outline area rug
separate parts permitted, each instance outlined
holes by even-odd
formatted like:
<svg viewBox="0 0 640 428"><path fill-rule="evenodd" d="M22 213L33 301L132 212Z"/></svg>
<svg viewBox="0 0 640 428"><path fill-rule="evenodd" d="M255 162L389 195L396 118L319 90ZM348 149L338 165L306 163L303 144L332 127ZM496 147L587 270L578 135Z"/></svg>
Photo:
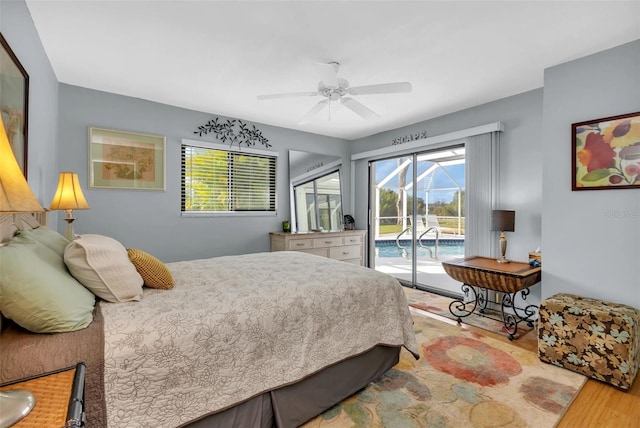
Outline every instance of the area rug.
<svg viewBox="0 0 640 428"><path fill-rule="evenodd" d="M492 427L515 428L531 427L542 428L556 425L585 382L586 377L539 361L537 354L498 340L431 318L414 313L414 326L420 349L420 359L416 360L403 348L399 364L364 389L305 424L304 428L328 427L335 428L471 428L487 428Z"/></svg>
<svg viewBox="0 0 640 428"><path fill-rule="evenodd" d="M449 310L449 305L453 299L435 294L403 286L409 306L429 312L454 320L458 320ZM502 321L496 321L496 319L501 319L501 315L499 311L493 311L488 308L486 312L491 318L484 316L473 314L466 317L462 318L462 322L487 330L507 335L507 332ZM517 327L517 333L513 336L517 339L530 331L534 328L529 326L526 322L520 322Z"/></svg>

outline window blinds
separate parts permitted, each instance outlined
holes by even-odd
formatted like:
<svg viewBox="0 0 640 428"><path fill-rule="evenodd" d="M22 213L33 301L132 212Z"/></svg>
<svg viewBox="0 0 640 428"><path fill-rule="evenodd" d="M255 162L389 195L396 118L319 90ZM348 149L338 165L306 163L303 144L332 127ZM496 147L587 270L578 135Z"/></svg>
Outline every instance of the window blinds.
<svg viewBox="0 0 640 428"><path fill-rule="evenodd" d="M263 212L268 213L276 211L276 156L250 153L243 151L223 150L182 144L181 203L182 213L198 213Z"/></svg>

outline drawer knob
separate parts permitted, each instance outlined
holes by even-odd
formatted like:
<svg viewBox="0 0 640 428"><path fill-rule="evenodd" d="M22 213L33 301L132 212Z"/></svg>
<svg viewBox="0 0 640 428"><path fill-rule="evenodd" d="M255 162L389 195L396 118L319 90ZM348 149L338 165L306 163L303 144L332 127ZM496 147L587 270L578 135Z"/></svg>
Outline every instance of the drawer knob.
<svg viewBox="0 0 640 428"><path fill-rule="evenodd" d="M296 243L297 246L304 246L304 243Z"/></svg>
<svg viewBox="0 0 640 428"><path fill-rule="evenodd" d="M350 253L347 251L343 251L343 255L347 255Z"/></svg>
<svg viewBox="0 0 640 428"><path fill-rule="evenodd" d="M330 244L333 242L331 241L325 241L325 244Z"/></svg>

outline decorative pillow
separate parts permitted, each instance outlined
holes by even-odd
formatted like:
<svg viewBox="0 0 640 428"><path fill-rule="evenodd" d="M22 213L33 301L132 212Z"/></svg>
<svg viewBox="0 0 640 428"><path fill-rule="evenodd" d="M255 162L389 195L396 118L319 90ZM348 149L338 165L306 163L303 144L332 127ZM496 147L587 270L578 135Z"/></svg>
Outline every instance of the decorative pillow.
<svg viewBox="0 0 640 428"><path fill-rule="evenodd" d="M64 262L73 276L82 284L99 297L110 302L116 302L137 301L141 300L143 280L130 260L125 247L114 239L101 235L83 234L68 244L64 252Z"/></svg>
<svg viewBox="0 0 640 428"><path fill-rule="evenodd" d="M56 231L45 226L41 226L37 228L29 230L21 230L18 234L22 236L26 236L44 245L52 250L61 257L63 257L64 251L69 242L70 241Z"/></svg>
<svg viewBox="0 0 640 428"><path fill-rule="evenodd" d="M60 256L42 244L25 236L17 236L8 242L6 246L0 248L0 310L5 317L14 320L17 324L30 331L37 333L69 332L85 328L92 322L95 296L85 288L69 274Z"/></svg>
<svg viewBox="0 0 640 428"><path fill-rule="evenodd" d="M145 286L152 288L169 290L173 288L174 282L173 278L168 268L160 260L140 249L127 249L128 256L131 261L140 275L142 276Z"/></svg>

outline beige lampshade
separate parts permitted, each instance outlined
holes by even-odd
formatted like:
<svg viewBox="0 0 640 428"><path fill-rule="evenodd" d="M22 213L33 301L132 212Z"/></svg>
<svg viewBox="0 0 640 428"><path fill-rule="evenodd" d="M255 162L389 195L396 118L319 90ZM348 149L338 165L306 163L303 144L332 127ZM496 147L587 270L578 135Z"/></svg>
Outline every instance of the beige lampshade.
<svg viewBox="0 0 640 428"><path fill-rule="evenodd" d="M50 210L81 210L90 208L83 194L78 177L77 173L69 172L61 172L59 178L58 186L50 206Z"/></svg>
<svg viewBox="0 0 640 428"><path fill-rule="evenodd" d="M35 212L43 211L43 209L29 186L16 160L10 145L2 120L0 118L0 212L6 213Z"/></svg>

